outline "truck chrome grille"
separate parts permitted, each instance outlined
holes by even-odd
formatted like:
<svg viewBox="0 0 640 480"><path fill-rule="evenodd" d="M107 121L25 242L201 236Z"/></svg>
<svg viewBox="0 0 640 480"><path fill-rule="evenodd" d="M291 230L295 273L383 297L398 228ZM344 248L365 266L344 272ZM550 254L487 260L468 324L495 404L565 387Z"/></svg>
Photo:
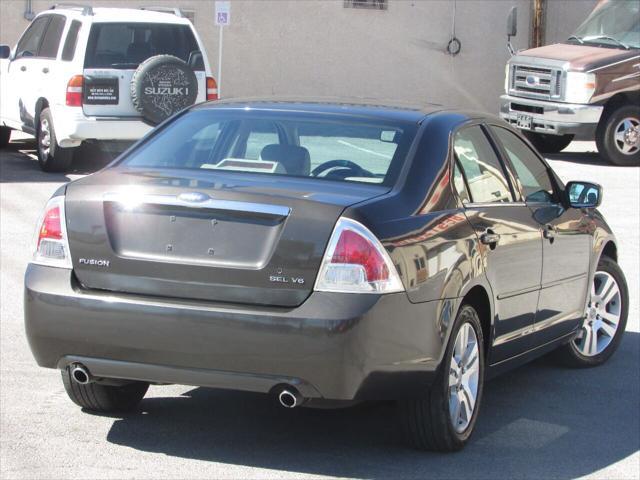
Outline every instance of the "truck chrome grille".
<svg viewBox="0 0 640 480"><path fill-rule="evenodd" d="M562 71L559 69L554 69L536 66L517 64L513 64L510 69L510 94L523 97L528 97L538 99L544 99L559 98L561 95L561 85Z"/></svg>

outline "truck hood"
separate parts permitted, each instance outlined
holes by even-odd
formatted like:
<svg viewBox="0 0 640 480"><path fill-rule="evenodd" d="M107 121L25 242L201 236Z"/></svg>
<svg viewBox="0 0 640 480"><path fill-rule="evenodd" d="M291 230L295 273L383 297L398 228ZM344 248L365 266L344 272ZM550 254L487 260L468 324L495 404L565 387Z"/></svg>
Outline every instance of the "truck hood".
<svg viewBox="0 0 640 480"><path fill-rule="evenodd" d="M640 56L640 51L636 49L628 50L623 50L615 48L608 48L593 46L566 44L554 44L518 52L517 57L535 57L533 58L556 60L569 62L571 70L576 71L587 71L634 57ZM526 62L526 58L521 60Z"/></svg>

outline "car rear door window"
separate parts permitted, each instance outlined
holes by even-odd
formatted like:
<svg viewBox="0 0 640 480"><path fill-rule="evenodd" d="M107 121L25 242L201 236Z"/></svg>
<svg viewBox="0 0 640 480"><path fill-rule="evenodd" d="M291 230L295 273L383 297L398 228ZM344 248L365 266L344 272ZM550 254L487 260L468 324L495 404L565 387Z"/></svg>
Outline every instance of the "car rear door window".
<svg viewBox="0 0 640 480"><path fill-rule="evenodd" d="M457 161L465 176L470 192L471 201L475 203L493 203L512 202L513 200L510 188L500 161L492 146L480 126L471 126L456 133L454 141L454 153Z"/></svg>
<svg viewBox="0 0 640 480"><path fill-rule="evenodd" d="M516 173L517 180L526 202L549 203L555 200L553 185L546 166L528 146L519 138L513 133L503 128L497 127L492 127L492 131L495 133L502 145Z"/></svg>
<svg viewBox="0 0 640 480"><path fill-rule="evenodd" d="M73 60L77 43L78 35L81 25L81 21L73 20L70 27L64 44L61 58L65 61L69 61Z"/></svg>
<svg viewBox="0 0 640 480"><path fill-rule="evenodd" d="M17 45L15 58L28 57L34 57L38 55L38 51L42 42L43 37L50 18L50 16L43 16L35 20L28 28L20 40Z"/></svg>
<svg viewBox="0 0 640 480"><path fill-rule="evenodd" d="M65 17L60 15L52 15L42 42L38 56L45 58L56 58L59 48L62 35L66 21Z"/></svg>

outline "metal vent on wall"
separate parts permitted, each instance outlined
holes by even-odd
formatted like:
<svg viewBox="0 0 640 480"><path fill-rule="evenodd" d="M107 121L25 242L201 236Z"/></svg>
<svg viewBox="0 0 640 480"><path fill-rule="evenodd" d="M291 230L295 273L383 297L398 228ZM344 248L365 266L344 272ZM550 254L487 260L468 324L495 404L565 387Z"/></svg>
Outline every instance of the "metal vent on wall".
<svg viewBox="0 0 640 480"><path fill-rule="evenodd" d="M344 8L361 8L370 9L387 10L387 0L344 0Z"/></svg>

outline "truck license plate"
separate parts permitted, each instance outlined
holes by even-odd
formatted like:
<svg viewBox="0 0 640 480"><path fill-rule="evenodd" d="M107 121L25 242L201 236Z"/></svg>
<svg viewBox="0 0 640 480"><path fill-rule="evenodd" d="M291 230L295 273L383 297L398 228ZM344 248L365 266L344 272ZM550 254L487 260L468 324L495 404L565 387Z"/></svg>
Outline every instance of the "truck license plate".
<svg viewBox="0 0 640 480"><path fill-rule="evenodd" d="M532 129L532 116L529 115L519 114L517 116L517 127L523 129Z"/></svg>

